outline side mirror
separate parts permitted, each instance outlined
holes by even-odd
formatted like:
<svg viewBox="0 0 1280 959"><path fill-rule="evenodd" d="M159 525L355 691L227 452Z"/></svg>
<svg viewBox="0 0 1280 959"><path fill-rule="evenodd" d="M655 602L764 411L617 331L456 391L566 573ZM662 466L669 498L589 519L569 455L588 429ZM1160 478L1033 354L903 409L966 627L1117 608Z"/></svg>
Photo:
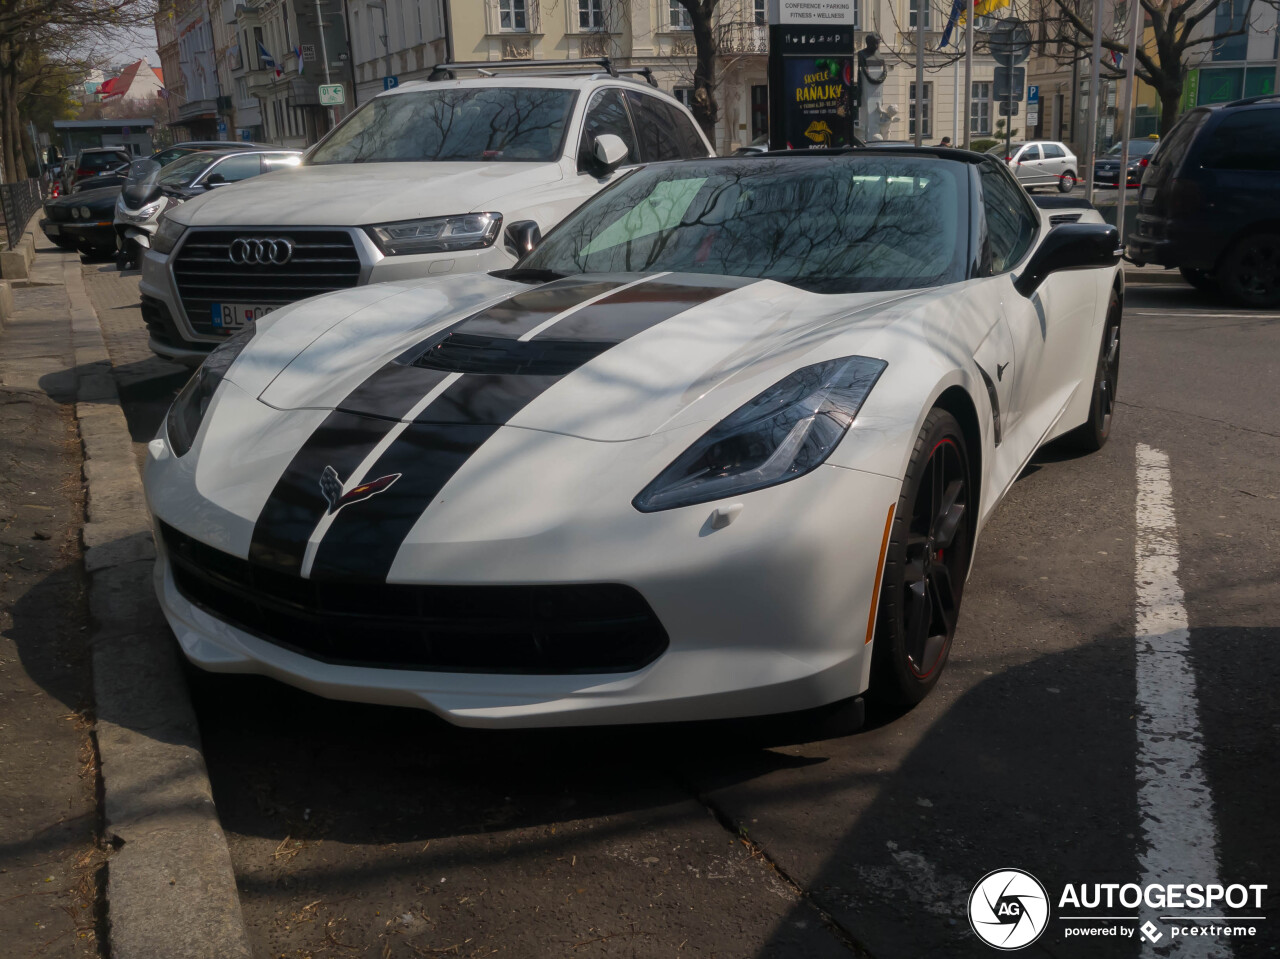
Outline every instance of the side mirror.
<svg viewBox="0 0 1280 959"><path fill-rule="evenodd" d="M1121 255L1119 235L1114 226L1091 223L1069 223L1053 228L1029 260L1014 285L1021 295L1030 297L1050 273L1062 271L1101 268L1115 265Z"/></svg>
<svg viewBox="0 0 1280 959"><path fill-rule="evenodd" d="M227 185L228 182L223 174L214 172L207 177L204 182L204 186L211 188Z"/></svg>
<svg viewBox="0 0 1280 959"><path fill-rule="evenodd" d="M512 222L505 231L505 242L507 247L517 258L521 258L534 250L541 242L541 233L538 224L532 219Z"/></svg>
<svg viewBox="0 0 1280 959"><path fill-rule="evenodd" d="M601 134L593 140L592 154L596 162L600 175L606 175L612 172L625 161L630 151L626 143L619 136L612 134Z"/></svg>

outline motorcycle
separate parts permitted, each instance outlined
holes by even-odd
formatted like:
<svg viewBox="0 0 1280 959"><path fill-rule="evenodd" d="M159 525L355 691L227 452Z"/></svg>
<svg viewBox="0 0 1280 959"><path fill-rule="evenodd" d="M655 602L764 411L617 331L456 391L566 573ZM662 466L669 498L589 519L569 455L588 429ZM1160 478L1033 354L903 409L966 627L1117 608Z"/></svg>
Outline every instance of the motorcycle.
<svg viewBox="0 0 1280 959"><path fill-rule="evenodd" d="M158 182L162 166L152 159L141 159L132 162L115 208L114 224L117 236L116 266L120 271L139 264L144 251L150 248L151 238L157 230L160 218L165 211L181 201L163 192Z"/></svg>

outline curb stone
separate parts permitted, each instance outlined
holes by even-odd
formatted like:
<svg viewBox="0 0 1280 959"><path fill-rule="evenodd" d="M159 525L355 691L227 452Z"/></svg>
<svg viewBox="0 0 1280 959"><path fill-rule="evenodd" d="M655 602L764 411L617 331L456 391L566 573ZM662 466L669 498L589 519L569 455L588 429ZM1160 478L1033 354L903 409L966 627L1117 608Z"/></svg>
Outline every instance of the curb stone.
<svg viewBox="0 0 1280 959"><path fill-rule="evenodd" d="M196 723L174 643L154 598L152 582L155 551L132 442L120 404L98 317L88 298L78 261L64 258L63 277L69 298L78 387L75 412L81 435L88 498L83 538L94 629L92 641L96 733L102 773L106 838L117 848L108 859L106 892L109 949L112 959L252 959L228 848L215 808Z"/></svg>
<svg viewBox="0 0 1280 959"><path fill-rule="evenodd" d="M1138 269L1127 267L1124 270L1124 277L1126 284L1176 285L1191 288L1176 269L1164 270Z"/></svg>

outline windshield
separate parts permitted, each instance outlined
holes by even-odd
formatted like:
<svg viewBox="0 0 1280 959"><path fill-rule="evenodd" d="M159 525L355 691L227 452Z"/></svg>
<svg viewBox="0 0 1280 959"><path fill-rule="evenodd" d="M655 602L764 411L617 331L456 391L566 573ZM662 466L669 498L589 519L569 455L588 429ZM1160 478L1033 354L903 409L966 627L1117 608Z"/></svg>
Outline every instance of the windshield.
<svg viewBox="0 0 1280 959"><path fill-rule="evenodd" d="M176 160L166 166L158 179L159 185L163 187L183 187L188 186L205 170L224 155L219 153L194 153Z"/></svg>
<svg viewBox="0 0 1280 959"><path fill-rule="evenodd" d="M837 293L918 288L962 279L966 214L963 165L922 158L861 156L678 163L644 167L592 198L567 219L519 266L563 274L672 271L769 278L817 292Z"/></svg>
<svg viewBox="0 0 1280 959"><path fill-rule="evenodd" d="M307 162L317 164L423 161L550 161L559 158L576 93L572 90L524 87L463 88L418 90L375 98L359 110L311 153Z"/></svg>
<svg viewBox="0 0 1280 959"><path fill-rule="evenodd" d="M1141 157L1151 154L1159 144L1158 140L1147 139L1129 140L1129 157ZM1123 143L1116 143L1104 155L1112 157L1119 158L1121 154Z"/></svg>
<svg viewBox="0 0 1280 959"><path fill-rule="evenodd" d="M98 171L117 167L130 161L120 154L97 152L95 153L85 153L80 156L78 168Z"/></svg>

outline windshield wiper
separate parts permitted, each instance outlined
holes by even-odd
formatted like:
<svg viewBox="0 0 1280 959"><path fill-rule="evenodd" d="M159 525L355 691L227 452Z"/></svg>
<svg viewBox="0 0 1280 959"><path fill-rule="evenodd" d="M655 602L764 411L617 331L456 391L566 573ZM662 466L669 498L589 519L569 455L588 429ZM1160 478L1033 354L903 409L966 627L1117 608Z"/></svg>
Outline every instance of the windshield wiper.
<svg viewBox="0 0 1280 959"><path fill-rule="evenodd" d="M519 282L533 282L537 283L548 282L562 278L569 275L552 270L539 268L512 268L489 272L490 275L501 279L507 279Z"/></svg>

